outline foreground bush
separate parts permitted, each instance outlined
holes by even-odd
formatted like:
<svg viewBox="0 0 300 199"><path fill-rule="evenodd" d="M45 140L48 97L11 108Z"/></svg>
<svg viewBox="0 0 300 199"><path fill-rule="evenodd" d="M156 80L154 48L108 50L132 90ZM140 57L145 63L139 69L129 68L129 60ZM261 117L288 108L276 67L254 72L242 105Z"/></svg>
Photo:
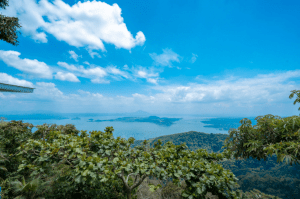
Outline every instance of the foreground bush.
<svg viewBox="0 0 300 199"><path fill-rule="evenodd" d="M70 125L68 127L52 125L53 126L44 125L38 126L38 130L33 134L28 132L32 125L20 122L12 121L1 126L1 142L5 142L4 152L15 151L10 156L15 160L15 164L10 166L9 162L5 165L10 172L5 172L2 176L4 181L3 185L3 199L17 196L55 198L61 197L66 198L72 198L74 193L83 198L134 198L140 184L150 175L162 180L172 178L174 184L180 186L180 179L184 178L187 186L182 192L182 197L188 198L203 198L209 192L222 198L238 198L238 193L234 190L237 179L229 170L224 169L216 162L225 158L225 154L208 153L200 149L195 152L188 150L184 144L176 146L169 142L162 146L160 142L156 143L154 148L147 148L146 140L142 145L132 149L130 145L134 143L134 138L124 139L119 137L113 138L113 127L106 127L105 132L93 131L88 135L85 130L80 133ZM9 146L9 142L15 143Z"/></svg>

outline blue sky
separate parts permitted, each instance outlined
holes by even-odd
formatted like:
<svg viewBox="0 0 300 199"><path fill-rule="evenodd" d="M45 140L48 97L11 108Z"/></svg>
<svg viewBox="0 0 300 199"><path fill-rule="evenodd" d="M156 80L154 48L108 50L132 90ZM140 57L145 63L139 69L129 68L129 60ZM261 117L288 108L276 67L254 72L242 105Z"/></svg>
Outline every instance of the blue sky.
<svg viewBox="0 0 300 199"><path fill-rule="evenodd" d="M9 16L15 16L19 18L21 26L18 47L0 40L0 82L35 88L34 93L29 94L13 93L0 93L0 113L7 113L13 111L51 111L67 113L113 113L134 112L140 110L155 114L192 114L216 116L255 116L269 114L284 116L298 115L298 106L293 105L293 100L288 98L291 90L299 89L300 65L300 29L299 25L300 13L300 1L263 1L228 1L203 1L199 0L183 1L156 0L150 1L129 0L101 1L52 0L9 0L9 6L0 13Z"/></svg>

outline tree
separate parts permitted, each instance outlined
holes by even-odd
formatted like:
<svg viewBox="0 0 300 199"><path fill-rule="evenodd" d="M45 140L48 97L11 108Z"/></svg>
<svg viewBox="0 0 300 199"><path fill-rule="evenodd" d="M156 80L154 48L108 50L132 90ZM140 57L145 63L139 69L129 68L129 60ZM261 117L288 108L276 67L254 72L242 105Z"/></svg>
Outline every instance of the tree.
<svg viewBox="0 0 300 199"><path fill-rule="evenodd" d="M18 39L17 32L17 28L20 28L19 19L16 17L10 17L0 14L0 39L5 41L13 45L18 45L18 44L17 37ZM0 8L5 9L8 4L8 0L0 0Z"/></svg>
<svg viewBox="0 0 300 199"><path fill-rule="evenodd" d="M295 105L296 103L300 103L300 90L292 90L294 91L290 91L292 92L289 97L291 100L293 98L296 93L297 97L293 104ZM297 109L300 110L300 107Z"/></svg>
<svg viewBox="0 0 300 199"><path fill-rule="evenodd" d="M245 158L253 157L259 160L262 159L266 160L266 158L270 155L276 154L277 158L277 162L282 162L285 160L286 163L292 165L293 163L300 164L300 155L299 157L300 149L300 116L293 116L282 118L278 116L274 116L269 114L270 115L259 116L254 119L257 120L257 124L253 127L250 120L246 118L242 119L240 122L242 125L236 129L232 129L228 132L230 133L229 137L225 140L223 148L227 148L225 149L228 150L228 154L233 155L237 159L238 157ZM296 94L298 96L294 103L300 102L300 90L293 90L289 98L291 98Z"/></svg>
<svg viewBox="0 0 300 199"><path fill-rule="evenodd" d="M239 191L233 191L238 179L228 170L224 169L216 162L224 159L224 154L220 154L214 153L208 154L206 150L200 149L195 152L188 150L185 144L177 146L169 142L162 146L160 139L153 148L146 147L148 141L144 140L143 145L132 148L130 146L134 141L134 137L127 140L123 138L113 138L113 127L106 127L105 132L97 131L90 132L90 137L85 131L81 131L80 136L75 134L64 134L60 131L50 131L45 135L44 139L29 139L18 148L19 152L18 155L24 158L23 162L19 165L18 174L22 175L30 170L30 180L39 178L44 182L52 175L53 170L60 170L59 167L65 168L65 172L61 173L60 177L65 178L64 182L69 182L68 187L79 187L87 194L92 194L102 186L116 182L121 182L123 186L123 193L128 199L132 198L137 188L147 176L152 176L165 180L171 177L174 183L180 186L180 179L184 179L187 185L187 187L182 194L183 197L190 198L203 198L208 191L220 198L238 198ZM53 178L53 184L60 183L58 178ZM98 193L91 198L101 198ZM43 196L36 194L36 197Z"/></svg>
<svg viewBox="0 0 300 199"><path fill-rule="evenodd" d="M121 181L117 181L108 183L99 184L98 189L88 190L87 186L83 190L79 185L73 186L71 185L68 174L70 167L65 164L58 164L53 168L48 168L47 175L40 178L31 178L32 171L31 169L21 172L17 172L19 165L21 165L24 158L16 153L17 148L26 143L28 139L45 141L45 136L51 131L60 131L62 134L69 135L67 134L78 135L79 131L71 124L57 126L56 124L50 125L45 124L43 125L37 125L38 130L33 133L31 131L33 125L28 123L24 123L21 121L14 121L6 122L0 121L0 166L4 166L0 170L0 186L2 190L1 194L3 199L20 197L27 198L33 197L35 198L47 196L47 198L61 198L68 199L81 197L82 199L87 198L94 198L95 192L100 192L102 197L100 198L122 199L121 193L123 188Z"/></svg>

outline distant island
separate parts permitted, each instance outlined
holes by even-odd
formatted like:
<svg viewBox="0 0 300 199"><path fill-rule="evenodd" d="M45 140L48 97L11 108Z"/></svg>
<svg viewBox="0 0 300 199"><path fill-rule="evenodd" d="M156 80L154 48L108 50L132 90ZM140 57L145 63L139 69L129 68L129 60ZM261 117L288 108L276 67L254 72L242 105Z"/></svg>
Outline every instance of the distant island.
<svg viewBox="0 0 300 199"><path fill-rule="evenodd" d="M97 120L89 119L88 122L98 122L113 121L130 122L145 122L154 123L158 125L166 126L170 126L175 122L181 120L181 118L160 118L156 116L151 116L147 117L124 117L115 119L105 120Z"/></svg>
<svg viewBox="0 0 300 199"><path fill-rule="evenodd" d="M76 118L72 118L71 120L80 120L80 118L78 117L74 117Z"/></svg>
<svg viewBox="0 0 300 199"><path fill-rule="evenodd" d="M244 118L212 118L205 121L201 121L201 123L207 124L203 126L205 127L214 128L221 130L225 130L227 131L233 128L237 129L241 125L240 121ZM252 125L255 125L256 123L256 122L253 117L247 117L252 121Z"/></svg>

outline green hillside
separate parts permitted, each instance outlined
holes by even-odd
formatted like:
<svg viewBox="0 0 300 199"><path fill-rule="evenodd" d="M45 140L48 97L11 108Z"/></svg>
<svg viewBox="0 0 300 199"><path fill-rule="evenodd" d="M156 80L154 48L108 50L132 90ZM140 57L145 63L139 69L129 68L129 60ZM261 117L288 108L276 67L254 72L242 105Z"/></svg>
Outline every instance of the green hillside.
<svg viewBox="0 0 300 199"><path fill-rule="evenodd" d="M257 189L262 192L271 195L289 199L300 198L300 174L299 176L300 165L296 165L290 166L283 163L276 163L276 155L273 156L268 158L267 161L250 158L246 160L228 160L220 162L223 167L232 171L239 180L240 189L245 192L250 190ZM201 132L190 131L188 132L175 134L157 137L149 140L149 146L153 147L154 143L159 139L162 141L162 145L169 141L173 142L173 144L178 145L185 143L189 149L194 151L201 148L205 149L209 152L223 152L224 149L221 149L225 140L229 136L226 134L209 134ZM140 145L144 140L136 140L132 147Z"/></svg>
<svg viewBox="0 0 300 199"><path fill-rule="evenodd" d="M191 131L188 132L175 134L157 137L152 139L149 139L150 143L149 143L151 147L155 144L154 143L158 141L159 138L162 142L162 145L169 141L172 141L174 145L179 145L185 142L189 149L194 151L201 148L203 149L207 149L208 152L222 152L221 148L223 145L224 140L229 136L225 134L209 134L201 132ZM133 147L138 145L144 141L142 140L136 140L133 146Z"/></svg>

